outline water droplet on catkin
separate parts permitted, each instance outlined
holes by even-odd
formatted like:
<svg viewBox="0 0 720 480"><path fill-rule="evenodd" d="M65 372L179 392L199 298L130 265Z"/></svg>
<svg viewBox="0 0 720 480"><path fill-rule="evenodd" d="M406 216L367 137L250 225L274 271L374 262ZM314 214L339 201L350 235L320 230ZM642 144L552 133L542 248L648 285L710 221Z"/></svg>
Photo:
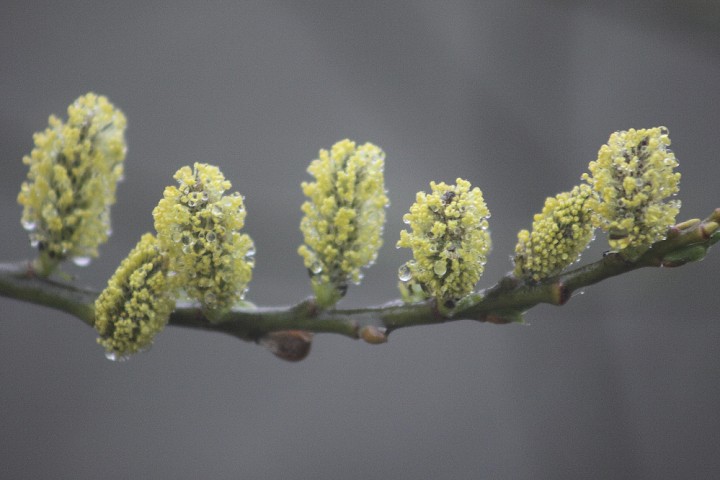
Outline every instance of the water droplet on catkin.
<svg viewBox="0 0 720 480"><path fill-rule="evenodd" d="M441 277L445 275L447 271L447 261L443 259L439 260L434 263L433 270L436 275Z"/></svg>
<svg viewBox="0 0 720 480"><path fill-rule="evenodd" d="M26 231L31 232L35 230L36 228L36 222L29 220L25 220L24 218L21 222L23 227Z"/></svg>
<svg viewBox="0 0 720 480"><path fill-rule="evenodd" d="M72 260L75 265L79 267L84 267L88 266L91 262L91 257L87 256L76 256L78 257L73 257Z"/></svg>
<svg viewBox="0 0 720 480"><path fill-rule="evenodd" d="M215 294L211 292L207 292L204 296L204 304L209 307L214 307L217 301L217 298Z"/></svg>
<svg viewBox="0 0 720 480"><path fill-rule="evenodd" d="M105 352L105 357L109 360L115 362L122 362L127 361L130 357L130 355L125 355L117 354L119 353L112 351L108 351L110 352Z"/></svg>
<svg viewBox="0 0 720 480"><path fill-rule="evenodd" d="M188 232L184 232L181 236L181 242L184 246L188 247L192 246L195 242L195 240L192 235Z"/></svg>
<svg viewBox="0 0 720 480"><path fill-rule="evenodd" d="M405 282L409 281L412 277L412 272L406 262L405 264L401 265L398 270L398 277L400 281Z"/></svg>

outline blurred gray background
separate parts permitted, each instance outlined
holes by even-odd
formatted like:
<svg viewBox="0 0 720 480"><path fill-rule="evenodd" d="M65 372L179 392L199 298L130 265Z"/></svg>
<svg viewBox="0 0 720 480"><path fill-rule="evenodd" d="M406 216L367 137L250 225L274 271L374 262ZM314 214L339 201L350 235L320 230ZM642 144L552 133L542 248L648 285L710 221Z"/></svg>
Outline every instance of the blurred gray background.
<svg viewBox="0 0 720 480"><path fill-rule="evenodd" d="M453 181L460 175L482 188L490 209L494 251L479 287L490 286L508 270L517 230L527 227L547 196L571 188L613 130L667 125L682 168L682 218L705 216L719 205L716 180L720 177L720 9L715 2L592 2L498 0L457 2L162 2L4 2L0 9L0 137L3 262L32 256L15 197L27 172L20 159L32 149L32 133L45 128L49 113L61 114L76 97L90 90L107 95L129 117L127 170L113 213L114 234L93 265L77 273L80 283L100 289L142 233L152 229L151 211L177 168L198 161L217 164L245 197L249 213L246 228L257 244L257 265L248 298L262 305L293 304L311 291L299 256L300 184L318 150L346 137L376 143L387 152L386 182L391 200L383 250L361 287L353 287L341 307L377 304L396 297L396 270L409 254L395 249L405 210L430 180ZM170 328L158 337L152 350L120 365L106 361L91 329L69 315L0 298L0 464L5 478L128 479L132 478L457 479L465 478L556 479L718 478L720 472L720 334L718 288L720 252L712 251L706 261L679 269L638 271L593 287L562 308L542 306L527 313L528 326L497 326L466 322L397 331L384 346L372 346L333 335L318 335L309 359L296 365L282 362L262 348L222 335ZM606 246L601 235L584 260L597 258Z"/></svg>

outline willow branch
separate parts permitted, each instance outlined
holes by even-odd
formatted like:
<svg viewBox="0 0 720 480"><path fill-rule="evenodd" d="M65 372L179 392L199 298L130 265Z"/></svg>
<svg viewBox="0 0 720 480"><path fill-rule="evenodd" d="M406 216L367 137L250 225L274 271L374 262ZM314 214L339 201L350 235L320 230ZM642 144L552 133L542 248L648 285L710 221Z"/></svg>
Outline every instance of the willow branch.
<svg viewBox="0 0 720 480"><path fill-rule="evenodd" d="M210 322L196 305L179 304L170 317L169 325L226 333L248 341L259 341L274 332L291 331L340 334L352 338L360 338L364 327L376 327L386 333L402 328L461 320L470 320L503 324L522 320L522 313L540 303L562 305L568 301L574 292L609 278L645 267L677 267L703 258L710 247L720 239L720 207L703 221L695 220L682 223L670 228L666 239L656 243L632 261L617 252L606 253L600 260L537 283L521 282L509 274L492 287L472 294L462 300L452 309L440 308L434 300L411 304L405 304L398 300L377 306L355 309L320 309L313 298L288 307L236 307L218 321ZM67 282L57 281L37 276L31 262L0 264L0 295L66 312L92 326L94 322L94 303L100 292L79 288Z"/></svg>

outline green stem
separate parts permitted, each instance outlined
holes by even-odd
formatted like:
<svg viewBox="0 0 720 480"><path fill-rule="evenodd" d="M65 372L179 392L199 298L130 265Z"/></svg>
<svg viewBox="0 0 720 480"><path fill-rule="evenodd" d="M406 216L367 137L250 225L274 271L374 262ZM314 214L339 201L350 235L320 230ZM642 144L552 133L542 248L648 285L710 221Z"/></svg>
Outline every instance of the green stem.
<svg viewBox="0 0 720 480"><path fill-rule="evenodd" d="M68 313L77 317L90 326L94 325L94 302L99 293L93 290L82 289L64 282L59 282L35 272L33 263L29 262L0 264L0 295L35 304L45 306Z"/></svg>
<svg viewBox="0 0 720 480"><path fill-rule="evenodd" d="M453 310L441 312L433 299L413 304L405 304L398 300L377 306L357 309L321 309L313 298L288 307L245 307L232 309L219 321L209 322L196 305L179 304L168 321L172 325L225 333L245 340L258 341L272 332L295 330L319 333L335 333L358 339L362 328L368 326L385 328L387 332L406 327L441 323L465 319L502 324L521 320L523 312L540 303L561 305L568 301L573 292L611 277L644 267L673 267L701 259L712 245L719 240L720 209L716 209L706 220L685 222L671 228L666 239L655 243L642 254L630 259L617 252L608 253L600 260L537 283L522 282L509 274L491 288L474 293L460 301ZM75 316L92 327L94 321L94 302L99 292L44 278L34 273L32 262L0 264L0 295L60 310Z"/></svg>

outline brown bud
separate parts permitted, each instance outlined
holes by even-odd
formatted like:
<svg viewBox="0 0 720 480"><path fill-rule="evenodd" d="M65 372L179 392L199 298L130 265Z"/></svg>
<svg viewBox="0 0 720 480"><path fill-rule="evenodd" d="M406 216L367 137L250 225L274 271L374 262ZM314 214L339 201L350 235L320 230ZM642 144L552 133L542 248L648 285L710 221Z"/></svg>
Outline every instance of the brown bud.
<svg viewBox="0 0 720 480"><path fill-rule="evenodd" d="M269 350L276 356L284 360L293 362L300 361L307 357L310 351L312 342L313 333L299 330L287 330L285 331L271 332L261 338L258 342Z"/></svg>
<svg viewBox="0 0 720 480"><path fill-rule="evenodd" d="M387 339L386 328L368 325L361 328L359 335L364 341L370 344L379 344L386 343Z"/></svg>

